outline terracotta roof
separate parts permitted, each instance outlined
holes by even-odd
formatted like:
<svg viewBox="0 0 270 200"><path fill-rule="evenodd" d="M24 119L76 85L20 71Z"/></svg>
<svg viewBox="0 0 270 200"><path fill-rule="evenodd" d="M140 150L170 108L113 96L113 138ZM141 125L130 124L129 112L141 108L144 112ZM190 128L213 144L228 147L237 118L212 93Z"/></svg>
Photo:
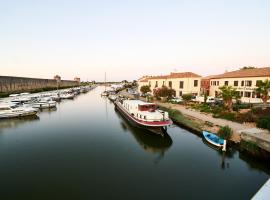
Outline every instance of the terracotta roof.
<svg viewBox="0 0 270 200"><path fill-rule="evenodd" d="M194 78L192 77L198 78L196 77L201 77L201 76L192 72L183 72L181 73L171 73L169 76L169 78L192 78L190 77Z"/></svg>
<svg viewBox="0 0 270 200"><path fill-rule="evenodd" d="M148 82L148 79L142 79L144 80L140 80L139 82Z"/></svg>
<svg viewBox="0 0 270 200"><path fill-rule="evenodd" d="M218 75L208 75L210 76L202 77L202 80L209 80L217 76Z"/></svg>
<svg viewBox="0 0 270 200"><path fill-rule="evenodd" d="M246 69L244 69L228 72L218 75L212 77L211 79L231 78L251 77L270 77L270 67L266 67L264 68Z"/></svg>
<svg viewBox="0 0 270 200"><path fill-rule="evenodd" d="M147 79L164 79L168 78L168 75L161 75L159 76L152 76Z"/></svg>

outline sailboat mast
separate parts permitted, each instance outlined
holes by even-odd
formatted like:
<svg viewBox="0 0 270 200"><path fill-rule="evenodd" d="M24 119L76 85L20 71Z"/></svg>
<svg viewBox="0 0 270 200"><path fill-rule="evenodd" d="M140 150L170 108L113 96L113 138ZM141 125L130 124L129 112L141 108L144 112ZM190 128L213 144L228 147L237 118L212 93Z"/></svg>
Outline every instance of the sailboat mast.
<svg viewBox="0 0 270 200"><path fill-rule="evenodd" d="M105 92L106 90L106 71L105 73Z"/></svg>

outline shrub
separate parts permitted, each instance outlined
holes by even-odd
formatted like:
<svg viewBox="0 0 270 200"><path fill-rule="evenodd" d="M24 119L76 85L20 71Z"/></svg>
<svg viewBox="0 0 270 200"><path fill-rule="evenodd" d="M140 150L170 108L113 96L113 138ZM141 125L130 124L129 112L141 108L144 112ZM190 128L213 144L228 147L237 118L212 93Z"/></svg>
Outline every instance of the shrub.
<svg viewBox="0 0 270 200"><path fill-rule="evenodd" d="M252 113L253 112L248 112L246 113L238 113L236 116L235 120L240 123L249 122L253 122L255 121L254 116Z"/></svg>
<svg viewBox="0 0 270 200"><path fill-rule="evenodd" d="M259 128L267 129L270 130L270 117L269 116L266 116L258 118L257 123L256 121L256 126Z"/></svg>
<svg viewBox="0 0 270 200"><path fill-rule="evenodd" d="M215 118L220 118L232 121L235 121L235 114L234 113L226 112L223 112L219 113L214 113L213 116Z"/></svg>
<svg viewBox="0 0 270 200"><path fill-rule="evenodd" d="M232 134L232 129L228 126L222 126L224 127L220 127L220 128L218 132L218 133L220 136L222 138L226 140L229 140L231 138Z"/></svg>
<svg viewBox="0 0 270 200"><path fill-rule="evenodd" d="M186 101L191 101L193 97L193 95L191 94L183 94L182 97L183 100Z"/></svg>

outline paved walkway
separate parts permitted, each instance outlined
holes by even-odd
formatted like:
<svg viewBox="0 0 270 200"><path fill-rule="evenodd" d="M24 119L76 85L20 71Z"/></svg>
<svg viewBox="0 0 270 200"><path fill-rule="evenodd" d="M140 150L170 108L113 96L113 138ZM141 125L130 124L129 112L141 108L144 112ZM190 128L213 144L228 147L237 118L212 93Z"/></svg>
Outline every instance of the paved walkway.
<svg viewBox="0 0 270 200"><path fill-rule="evenodd" d="M207 121L219 126L228 126L235 132L242 131L240 130L250 129L251 127L250 125L242 124L230 121L223 119L218 118L214 118L210 115L205 113L203 113L189 109L188 109L183 106L174 104L164 103L156 103L159 105L167 107L170 107L174 109L178 109L182 114L193 117L200 120Z"/></svg>

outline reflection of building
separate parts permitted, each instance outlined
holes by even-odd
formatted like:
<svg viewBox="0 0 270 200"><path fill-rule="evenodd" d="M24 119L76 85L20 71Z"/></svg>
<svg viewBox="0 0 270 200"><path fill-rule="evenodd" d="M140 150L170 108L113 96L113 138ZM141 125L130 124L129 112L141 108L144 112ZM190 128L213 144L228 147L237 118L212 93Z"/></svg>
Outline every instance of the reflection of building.
<svg viewBox="0 0 270 200"><path fill-rule="evenodd" d="M261 102L260 95L255 93L256 86L258 82L259 81L263 81L267 79L270 80L270 67L265 68L245 69L243 69L229 72L211 77L210 82L210 96L216 96L220 92L219 87L224 86L224 85L231 86L236 89L239 93L243 102L250 102L252 103Z"/></svg>
<svg viewBox="0 0 270 200"><path fill-rule="evenodd" d="M170 75L160 76L150 76L142 77L142 78L138 80L139 88L144 85L149 85L153 93L154 89L159 88L163 86L166 86L175 90L176 92L176 97L179 97L185 94L191 93L195 95L199 95L200 91L201 81L201 76L191 72L184 72L180 73L171 73Z"/></svg>

